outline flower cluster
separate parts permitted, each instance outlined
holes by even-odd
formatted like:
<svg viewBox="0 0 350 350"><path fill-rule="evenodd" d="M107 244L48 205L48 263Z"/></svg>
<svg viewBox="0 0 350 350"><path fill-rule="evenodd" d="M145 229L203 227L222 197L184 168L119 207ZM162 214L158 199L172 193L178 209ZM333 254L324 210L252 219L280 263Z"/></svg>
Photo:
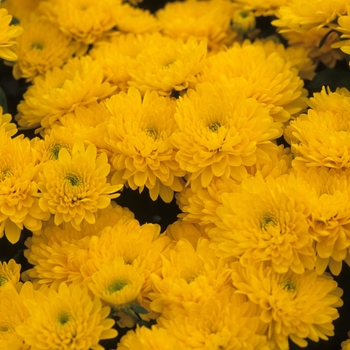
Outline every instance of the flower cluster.
<svg viewBox="0 0 350 350"><path fill-rule="evenodd" d="M332 68L347 61L343 53L350 53L349 0L336 1L304 0L278 1L241 0L175 1L154 12L141 9L138 0L70 0L7 0L0 4L0 55L18 85L24 87L14 113L8 111L4 92L0 88L0 238L8 247L20 246L20 252L12 257L0 250L0 349L37 350L48 349L83 350L122 349L210 349L289 350L291 341L301 347L333 337L343 293L336 279L350 263L350 87L323 87L311 93L322 67ZM179 209L172 222L163 224L161 214L141 219L137 213L147 214L141 199L125 208L130 193L167 209L174 203ZM267 21L272 35L263 34ZM350 340L343 339L342 348L347 350Z"/></svg>

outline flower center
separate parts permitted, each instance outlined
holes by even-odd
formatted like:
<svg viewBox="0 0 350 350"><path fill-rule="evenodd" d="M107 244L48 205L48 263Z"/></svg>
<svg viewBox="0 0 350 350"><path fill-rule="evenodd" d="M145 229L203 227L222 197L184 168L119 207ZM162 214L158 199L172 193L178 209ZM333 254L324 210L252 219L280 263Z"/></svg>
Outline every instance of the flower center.
<svg viewBox="0 0 350 350"><path fill-rule="evenodd" d="M129 281L125 280L117 280L115 281L114 281L107 286L107 290L109 294L112 294L123 289L125 286L129 284Z"/></svg>
<svg viewBox="0 0 350 350"><path fill-rule="evenodd" d="M276 218L271 214L267 213L269 214L265 214L265 215L262 219L261 223L261 227L263 230L267 230L269 226L276 226L277 222L276 223Z"/></svg>
<svg viewBox="0 0 350 350"><path fill-rule="evenodd" d="M58 158L58 156L60 149L65 148L67 148L63 145L58 143L56 144L54 144L49 148L49 152L51 156L50 158L53 159L57 160Z"/></svg>
<svg viewBox="0 0 350 350"><path fill-rule="evenodd" d="M147 128L146 131L146 135L154 139L155 141L158 137L158 134L156 130L153 128Z"/></svg>
<svg viewBox="0 0 350 350"><path fill-rule="evenodd" d="M13 329L12 325L11 325L4 323L5 324L0 324L0 334L3 333L8 333L13 332L14 329Z"/></svg>
<svg viewBox="0 0 350 350"><path fill-rule="evenodd" d="M283 290L287 291L288 292L292 293L296 291L296 286L295 282L294 282L290 280L285 280L287 281L282 282Z"/></svg>
<svg viewBox="0 0 350 350"><path fill-rule="evenodd" d="M69 313L64 311L65 312L61 312L58 316L57 321L62 325L64 325L68 323L71 319L72 318L70 314Z"/></svg>
<svg viewBox="0 0 350 350"><path fill-rule="evenodd" d="M74 187L79 186L80 186L82 182L81 178L77 175L73 173L67 173L65 177L65 179L70 185Z"/></svg>
<svg viewBox="0 0 350 350"><path fill-rule="evenodd" d="M0 286L1 286L5 285L8 281L8 277L5 275L0 275Z"/></svg>
<svg viewBox="0 0 350 350"><path fill-rule="evenodd" d="M219 133L218 132L218 131L221 126L222 125L218 122L214 122L214 123L209 124L209 126L208 126L211 132Z"/></svg>
<svg viewBox="0 0 350 350"><path fill-rule="evenodd" d="M7 167L8 168L4 168L1 172L0 181L4 181L7 176L10 175L11 175L11 169Z"/></svg>
<svg viewBox="0 0 350 350"><path fill-rule="evenodd" d="M31 44L30 49L35 50L43 51L42 50L44 49L44 45L43 44L38 42L35 42Z"/></svg>

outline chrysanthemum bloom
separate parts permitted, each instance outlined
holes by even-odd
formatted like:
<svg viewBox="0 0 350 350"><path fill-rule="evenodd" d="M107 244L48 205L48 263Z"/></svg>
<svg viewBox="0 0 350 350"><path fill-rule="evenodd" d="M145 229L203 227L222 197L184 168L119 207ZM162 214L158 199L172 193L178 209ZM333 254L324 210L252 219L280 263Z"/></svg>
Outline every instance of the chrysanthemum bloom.
<svg viewBox="0 0 350 350"><path fill-rule="evenodd" d="M0 128L4 128L6 132L9 136L12 136L16 134L17 132L17 128L16 124L11 122L12 118L12 116L8 113L3 114L3 109L0 105Z"/></svg>
<svg viewBox="0 0 350 350"><path fill-rule="evenodd" d="M301 347L307 347L306 337L316 342L320 339L326 340L334 334L332 322L340 316L336 308L342 306L343 302L340 298L343 291L337 287L337 283L328 275L318 276L315 270L308 271L300 275L294 273L278 274L271 267L261 264L256 264L243 268L238 262L233 265L232 281L238 292L247 295L250 300L261 308L260 318L268 327L267 333L268 338L274 341L278 349L289 350L288 338Z"/></svg>
<svg viewBox="0 0 350 350"><path fill-rule="evenodd" d="M13 50L17 54L18 59L15 63L13 69L13 76L17 79L24 78L28 81L32 81L37 75L44 75L46 72L54 67L60 67L69 60L78 49L78 45L72 42L70 38L64 35L57 26L38 16L32 16L26 20L21 21L21 25L24 29L23 33L16 41L16 45Z"/></svg>
<svg viewBox="0 0 350 350"><path fill-rule="evenodd" d="M100 340L115 338L118 334L116 330L112 329L115 320L108 318L111 309L108 306L102 307L101 301L97 297L91 298L86 287L77 285L72 285L68 286L63 282L57 291L51 289L36 292L35 299L29 300L25 303L29 311L30 315L22 325L16 327L16 332L24 339L26 344L30 345L32 350L50 349L57 350L64 348L74 350L84 350L88 349L99 350L105 349L98 344Z"/></svg>
<svg viewBox="0 0 350 350"><path fill-rule="evenodd" d="M184 97L178 100L175 116L179 129L172 135L172 142L177 149L176 158L182 169L189 173L188 180L196 189L200 186L207 187L215 176L225 180L231 178L240 181L247 175L246 166L251 166L257 163L267 163L269 159L269 154L277 154L277 146L270 141L277 139L282 133L282 124L274 122L267 108L258 103L255 98L246 98L239 85L232 83L219 82L198 84L195 90L189 90Z"/></svg>
<svg viewBox="0 0 350 350"><path fill-rule="evenodd" d="M341 1L333 0L326 1L320 0L290 0L285 6L281 6L279 10L275 13L278 18L271 23L280 28L280 32L289 31L304 32L314 27L320 28L329 24L340 16L346 13L347 7L350 3L348 0Z"/></svg>
<svg viewBox="0 0 350 350"><path fill-rule="evenodd" d="M132 78L128 85L136 87L143 95L148 90L156 90L162 95L169 95L174 91L181 91L187 89L190 83L195 82L196 76L202 69L205 64L205 60L207 52L207 46L205 40L197 41L194 37L190 37L187 41L177 40L162 36L157 33L153 35L153 39L145 49L137 56L135 65L131 67L129 73Z"/></svg>
<svg viewBox="0 0 350 350"><path fill-rule="evenodd" d="M51 160L43 164L43 168L39 175L39 181L38 186L41 192L40 196L39 205L42 211L51 213L54 217L55 225L59 225L64 222L70 222L78 231L83 220L91 224L94 224L96 220L95 214L97 210L105 208L109 205L112 198L117 198L120 193L116 193L123 185L111 185L107 181L110 169L108 162L107 155L103 153L97 156L97 151L95 146L91 144L85 149L82 142L76 141L70 154L66 148L60 148L57 160Z"/></svg>
<svg viewBox="0 0 350 350"><path fill-rule="evenodd" d="M346 340L341 343L341 348L342 346L341 350L350 350L350 339Z"/></svg>
<svg viewBox="0 0 350 350"><path fill-rule="evenodd" d="M107 226L112 226L121 221L127 221L133 218L133 213L126 208L122 208L113 202L107 208L97 211L96 216L96 220L94 224L90 224L86 222L82 222L80 231L76 230L68 223L61 227L56 226L52 220L44 224L44 228L25 241L26 248L24 251L24 255L33 267L22 273L22 278L29 279L34 283L39 285L46 284L57 289L61 282L77 284L81 284L84 279L80 268L90 257L88 253L91 239L92 236L99 236L101 232Z"/></svg>
<svg viewBox="0 0 350 350"><path fill-rule="evenodd" d="M7 9L10 14L20 21L27 18L35 11L42 0L7 0L1 2L1 7L3 7Z"/></svg>
<svg viewBox="0 0 350 350"><path fill-rule="evenodd" d="M213 295L198 303L185 303L184 310L170 318L166 319L163 317L158 318L157 322L159 326L173 332L174 336L181 344L180 349L227 349L234 350L241 349L268 350L272 349L266 336L263 332L262 322L259 319L259 308L243 296L234 293L231 297L219 295Z"/></svg>
<svg viewBox="0 0 350 350"><path fill-rule="evenodd" d="M0 12L0 58L11 61L15 61L17 59L17 55L13 51L12 46L17 42L13 39L21 34L23 30L21 26L15 25L10 25L12 20L12 16L8 14L7 10L1 7Z"/></svg>
<svg viewBox="0 0 350 350"><path fill-rule="evenodd" d="M340 48L344 53L349 54L350 54L350 20L349 9L346 14L347 15L341 16L338 19L338 26L334 25L332 29L336 29L336 31L341 33L340 37L342 40L333 44L332 47L335 48Z"/></svg>
<svg viewBox="0 0 350 350"><path fill-rule="evenodd" d="M38 204L38 195L37 174L39 170L35 153L31 146L30 141L20 136L12 139L6 133L4 128L0 128L0 182L1 186L0 197L0 238L5 234L8 240L12 243L16 243L19 239L21 231L24 227L32 231L39 230L42 224L42 220L48 220L48 215L41 210Z"/></svg>
<svg viewBox="0 0 350 350"><path fill-rule="evenodd" d="M348 109L350 105L350 94L348 90L344 89L333 92L327 92L324 88L322 92L314 94L314 98L310 100L312 109L308 110L307 114L301 114L299 117L292 121L285 131L287 138L291 144L294 155L292 166L296 169L304 167L318 167L323 166L328 168L343 169L350 167L350 140L349 136L350 126L350 120L348 116Z"/></svg>
<svg viewBox="0 0 350 350"><path fill-rule="evenodd" d="M24 323L29 316L29 313L25 304L26 300L33 299L33 285L29 282L24 283L21 287L16 289L13 285L1 291L0 304L1 313L0 314L0 348L5 350L29 350L30 348L29 344L24 344L23 338L19 336L16 331L16 327Z"/></svg>
<svg viewBox="0 0 350 350"><path fill-rule="evenodd" d="M101 265L96 273L91 276L91 283L89 283L89 287L95 295L99 297L104 302L109 305L114 309L122 309L124 305L134 302L138 297L144 282L144 277L139 272L136 267L130 264L126 264L122 256L118 256L110 263Z"/></svg>
<svg viewBox="0 0 350 350"><path fill-rule="evenodd" d="M153 224L148 224L140 225L138 221L129 219L128 221L120 221L113 226L106 225L105 229L101 231L99 235L91 237L88 248L84 248L88 251L88 259L81 264L80 271L84 278L84 283L88 284L92 281L92 276L99 271L100 267L105 264L108 265L113 264L113 261L122 258L125 264L130 265L137 271L137 274L143 276L144 280L141 290L137 298L137 302L147 309L150 301L149 296L150 292L153 292L153 285L150 278L150 274L160 275L162 266L161 254L168 249L171 241L166 235L160 235L160 229L159 225ZM156 317L149 314L146 316Z"/></svg>
<svg viewBox="0 0 350 350"><path fill-rule="evenodd" d="M197 224L184 221L180 219L171 224L167 226L166 232L167 236L171 238L174 241L178 241L183 238L187 240L196 248L199 238L209 238L206 233L203 227Z"/></svg>
<svg viewBox="0 0 350 350"><path fill-rule="evenodd" d="M127 334L123 336L118 344L118 350L132 350L136 349L151 350L176 350L181 349L181 344L175 336L173 330L171 330L156 326L152 326L152 328L145 327L141 327L137 326L135 330L130 330Z"/></svg>
<svg viewBox="0 0 350 350"><path fill-rule="evenodd" d="M154 292L149 294L152 301L150 306L153 311L161 313L163 318L171 318L185 308L187 304L196 303L200 304L210 296L216 297L220 294L231 295L233 290L230 280L230 270L227 265L222 259L216 257L214 250L209 247L209 240L200 237L195 248L189 241L182 239L177 242L175 248L168 251L162 255L163 264L161 276L152 273L153 288Z"/></svg>
<svg viewBox="0 0 350 350"><path fill-rule="evenodd" d="M241 192L222 194L223 205L217 208L217 215L222 220L217 222L218 227L207 231L212 240L217 255L232 260L240 260L244 266L248 266L255 261L270 261L274 270L279 273L284 273L290 270L300 274L309 269L313 269L316 260L312 237L309 232L309 224L308 220L312 207L309 201L308 195L305 199L305 193L311 192L309 184L298 180L292 175L285 175L276 179L269 177L264 180L260 176L242 181Z"/></svg>
<svg viewBox="0 0 350 350"><path fill-rule="evenodd" d="M234 84L239 84L241 89L247 97L252 97L262 104L269 108L270 115L278 122L287 122L293 116L297 114L307 106L307 92L303 87L303 83L298 74L298 70L292 66L292 63L279 55L278 52L269 53L265 51L264 47L257 45L247 45L245 42L242 46L236 43L233 47L208 58L207 63L202 72L198 77L198 82L213 82L224 79L235 80Z"/></svg>
<svg viewBox="0 0 350 350"><path fill-rule="evenodd" d="M263 0L265 1L259 0L236 0L235 2L238 6L244 10L251 11L255 14L256 17L263 16L274 16L276 12L281 6L289 4L287 0Z"/></svg>
<svg viewBox="0 0 350 350"><path fill-rule="evenodd" d="M18 105L18 113L15 118L21 127L29 129L34 128L41 127L37 132L50 127L54 124L59 124L59 119L64 115L75 110L79 106L85 106L102 100L112 95L116 88L104 79L104 75L102 67L89 56L79 58L69 59L68 63L61 68L56 67L46 73L45 76L38 76L33 80L33 84L27 90L24 95L24 99Z"/></svg>
<svg viewBox="0 0 350 350"><path fill-rule="evenodd" d="M149 45L153 36L149 34L143 34L145 35L131 33L127 34L123 34L119 33L118 35L114 35L108 40L96 42L89 53L103 68L106 79L110 82L118 86L119 90L127 92L128 88L128 83L131 79L129 72L130 68L134 63L136 57L143 49Z"/></svg>
<svg viewBox="0 0 350 350"><path fill-rule="evenodd" d="M184 170L180 168L178 163L175 159L176 150L171 143L171 136L177 127L174 117L174 102L168 97L159 96L157 92L147 92L143 98L138 90L131 87L127 93L122 92L106 101L106 105L112 116L109 121L105 123L105 141L109 146L112 156L111 161L115 170L111 181L118 184L126 182L131 189L141 191L147 186L151 197L154 201L160 196L166 203L172 200L174 191L181 191L183 187L182 176L186 175Z"/></svg>
<svg viewBox="0 0 350 350"><path fill-rule="evenodd" d="M226 1L220 0L218 1L199 1L171 2L167 3L165 7L157 11L156 15L159 20L161 28L161 32L171 37L186 40L191 36L195 37L199 40L207 40L209 50L216 52L225 44L229 45L235 36L230 29L230 22L234 9L233 3Z"/></svg>
<svg viewBox="0 0 350 350"><path fill-rule="evenodd" d="M321 274L329 267L333 275L339 275L342 267L342 261L346 258L350 244L350 191L349 170L343 171L333 169L317 168L311 168L305 173L299 173L298 176L303 177L310 187L315 190L315 195L313 201L314 206L309 218L310 234L314 237L315 243L315 249L317 254L316 267L317 274Z"/></svg>
<svg viewBox="0 0 350 350"><path fill-rule="evenodd" d="M51 1L44 1L39 8L44 14L51 21L67 36L77 41L88 45L93 43L98 39L100 39L113 32L114 28L117 24L116 19L116 10L121 4L121 0L106 0L102 1L86 0L77 0L68 2L64 0L55 0Z"/></svg>
<svg viewBox="0 0 350 350"><path fill-rule="evenodd" d="M333 68L338 61L342 61L344 59L344 55L340 49L336 48L337 44L339 41L339 37L337 33L328 28L315 28L315 27L301 33L295 31L291 32L281 33L287 39L289 47L294 47L299 48L304 50L317 66L321 61L326 67ZM323 39L324 41L320 48L320 44Z"/></svg>
<svg viewBox="0 0 350 350"><path fill-rule="evenodd" d="M2 287L8 284L13 284L11 285L16 286L19 281L20 277L20 273L21 265L16 263L14 259L11 259L8 263L4 262L0 262L0 294L2 291Z"/></svg>

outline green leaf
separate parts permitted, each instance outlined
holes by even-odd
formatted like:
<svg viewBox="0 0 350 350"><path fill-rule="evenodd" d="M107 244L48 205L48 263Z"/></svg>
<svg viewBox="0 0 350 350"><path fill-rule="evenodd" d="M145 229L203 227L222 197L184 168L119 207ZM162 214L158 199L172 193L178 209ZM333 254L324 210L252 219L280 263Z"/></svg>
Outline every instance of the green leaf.
<svg viewBox="0 0 350 350"><path fill-rule="evenodd" d="M7 101L6 96L4 92L0 86L0 107L1 105L3 109L3 113L7 113L8 111Z"/></svg>
<svg viewBox="0 0 350 350"><path fill-rule="evenodd" d="M135 304L131 304L130 308L136 313L139 314L146 314L149 312L146 309L139 305Z"/></svg>
<svg viewBox="0 0 350 350"><path fill-rule="evenodd" d="M321 90L322 86L329 86L333 90L340 87L344 87L350 90L350 71L346 71L338 69L326 69L316 74L316 75L312 80L309 85L309 89L310 88L318 90Z"/></svg>

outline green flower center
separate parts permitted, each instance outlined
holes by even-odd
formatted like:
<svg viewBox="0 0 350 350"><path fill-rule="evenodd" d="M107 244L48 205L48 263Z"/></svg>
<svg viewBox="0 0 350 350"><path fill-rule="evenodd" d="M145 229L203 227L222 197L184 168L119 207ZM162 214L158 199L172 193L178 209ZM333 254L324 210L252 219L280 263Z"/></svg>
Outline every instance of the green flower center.
<svg viewBox="0 0 350 350"><path fill-rule="evenodd" d="M79 186L82 184L82 180L81 179L77 174L71 173L67 173L65 177L65 179L69 184L70 185L74 187Z"/></svg>
<svg viewBox="0 0 350 350"><path fill-rule="evenodd" d="M219 129L221 126L221 124L217 122L213 122L215 123L211 123L209 126L210 131L213 132L217 133Z"/></svg>
<svg viewBox="0 0 350 350"><path fill-rule="evenodd" d="M0 181L4 181L7 176L10 175L11 175L11 170L8 166L7 168L4 168L1 172L1 177Z"/></svg>
<svg viewBox="0 0 350 350"><path fill-rule="evenodd" d="M13 326L5 323L4 324L0 324L0 334L3 333L9 333L14 331L14 328L12 327Z"/></svg>
<svg viewBox="0 0 350 350"><path fill-rule="evenodd" d="M282 282L283 290L288 291L286 292L290 292L292 293L296 291L296 285L293 281L289 280L285 280L287 281Z"/></svg>
<svg viewBox="0 0 350 350"><path fill-rule="evenodd" d="M109 294L112 294L123 289L125 286L129 284L129 281L125 280L117 280L112 282L107 286L107 290Z"/></svg>
<svg viewBox="0 0 350 350"><path fill-rule="evenodd" d="M57 160L58 158L59 151L63 148L67 148L63 145L58 143L57 144L53 144L49 149L49 152L51 156L50 158L53 159Z"/></svg>
<svg viewBox="0 0 350 350"><path fill-rule="evenodd" d="M57 319L58 323L62 325L64 325L68 323L72 318L72 316L67 312L62 312L58 315Z"/></svg>
<svg viewBox="0 0 350 350"><path fill-rule="evenodd" d="M146 135L154 139L155 141L158 137L158 134L156 130L153 128L147 128L146 131Z"/></svg>
<svg viewBox="0 0 350 350"><path fill-rule="evenodd" d="M35 42L31 44L30 49L35 50L43 51L42 50L44 49L44 45L43 44L38 42Z"/></svg>
<svg viewBox="0 0 350 350"><path fill-rule="evenodd" d="M5 275L0 275L0 286L1 286L5 285L8 281L8 277Z"/></svg>
<svg viewBox="0 0 350 350"><path fill-rule="evenodd" d="M276 226L277 222L275 217L271 214L266 214L262 219L261 223L261 227L264 231L265 230L271 225L272 226Z"/></svg>

